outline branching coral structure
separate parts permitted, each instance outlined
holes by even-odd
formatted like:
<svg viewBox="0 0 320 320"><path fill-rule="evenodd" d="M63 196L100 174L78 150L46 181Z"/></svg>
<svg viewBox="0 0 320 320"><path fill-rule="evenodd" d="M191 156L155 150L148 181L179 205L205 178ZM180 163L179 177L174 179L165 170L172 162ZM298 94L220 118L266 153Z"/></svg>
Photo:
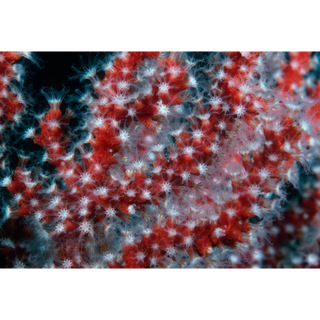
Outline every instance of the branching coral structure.
<svg viewBox="0 0 320 320"><path fill-rule="evenodd" d="M5 53L1 55L0 109L1 123L1 186L9 197L3 200L0 232L1 254L4 267L57 267L162 268L318 266L319 194L319 190L311 191L308 185L309 200L304 199L298 207L285 209L289 186L302 191L301 172L310 175L319 168L314 164L319 154L319 83L314 71L317 67L316 56L309 53L209 53L202 55L183 53L130 52L114 54L74 72L79 80L88 83L85 90L73 95L48 88L41 90L49 106L37 113L32 107L32 101L26 103L18 86L8 86L12 77L23 78L23 73L14 62L20 54ZM9 166L6 148L10 148L5 127L20 131L19 139L31 141L36 148L37 159L30 154L17 150L18 164L14 169ZM309 246L289 251L288 234L295 235L295 239L308 238ZM77 117L77 126L69 125ZM24 122L23 113L29 115ZM68 107L61 107L63 100Z"/></svg>

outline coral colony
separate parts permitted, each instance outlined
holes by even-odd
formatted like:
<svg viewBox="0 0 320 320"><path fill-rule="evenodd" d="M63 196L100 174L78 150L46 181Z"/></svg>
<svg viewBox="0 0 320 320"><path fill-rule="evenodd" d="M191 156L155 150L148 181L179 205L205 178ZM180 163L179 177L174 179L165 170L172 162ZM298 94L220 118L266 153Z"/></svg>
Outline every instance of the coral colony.
<svg viewBox="0 0 320 320"><path fill-rule="evenodd" d="M23 82L28 76L19 60L28 59L42 67L35 54L3 52L0 56L0 163L1 170L0 267L63 268L171 268L320 267L320 139L320 88L318 55L309 53L208 53L204 54L140 52L116 53L84 66L82 71L70 67L70 76L89 83L84 91L78 90L77 96L45 87L41 90L48 103L39 110L33 107L32 98L25 93ZM28 151L17 147L19 141L33 146Z"/></svg>

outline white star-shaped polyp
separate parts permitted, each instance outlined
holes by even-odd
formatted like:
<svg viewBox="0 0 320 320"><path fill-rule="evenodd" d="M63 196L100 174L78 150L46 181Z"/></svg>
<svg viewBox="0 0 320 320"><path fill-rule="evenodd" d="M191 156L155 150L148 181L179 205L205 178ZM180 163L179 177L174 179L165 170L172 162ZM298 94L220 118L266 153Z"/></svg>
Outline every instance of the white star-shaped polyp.
<svg viewBox="0 0 320 320"><path fill-rule="evenodd" d="M150 191L146 190L144 190L142 194L142 198L148 199L152 198L151 197Z"/></svg>
<svg viewBox="0 0 320 320"><path fill-rule="evenodd" d="M105 212L107 216L111 218L112 217L116 214L116 210L114 208L110 207L108 208L107 208Z"/></svg>
<svg viewBox="0 0 320 320"><path fill-rule="evenodd" d="M153 231L149 228L148 228L144 230L143 229L143 234L147 235L148 237L152 232Z"/></svg>
<svg viewBox="0 0 320 320"><path fill-rule="evenodd" d="M80 206L82 207L86 207L89 203L90 201L88 197L84 196L80 198Z"/></svg>
<svg viewBox="0 0 320 320"><path fill-rule="evenodd" d="M111 119L110 123L112 127L117 128L118 128L119 124L119 122L115 119Z"/></svg>
<svg viewBox="0 0 320 320"><path fill-rule="evenodd" d="M228 86L231 87L235 87L236 84L234 79L232 77L228 82Z"/></svg>
<svg viewBox="0 0 320 320"><path fill-rule="evenodd" d="M144 260L145 256L146 255L142 252L138 252L136 256L136 259L141 262Z"/></svg>
<svg viewBox="0 0 320 320"><path fill-rule="evenodd" d="M79 212L80 216L86 216L89 212L87 208L80 208Z"/></svg>
<svg viewBox="0 0 320 320"><path fill-rule="evenodd" d="M83 221L85 222L80 223L80 229L81 233L85 234L86 233L90 233L92 232L92 228L91 224L87 221Z"/></svg>
<svg viewBox="0 0 320 320"><path fill-rule="evenodd" d="M5 220L9 219L10 215L11 217L12 212L11 208L8 206L6 206L4 212L4 218Z"/></svg>
<svg viewBox="0 0 320 320"><path fill-rule="evenodd" d="M294 226L291 224L286 224L285 227L285 231L288 233L293 233L295 230Z"/></svg>
<svg viewBox="0 0 320 320"><path fill-rule="evenodd" d="M128 68L124 67L125 68L121 68L123 69L121 70L124 75L128 74L130 72Z"/></svg>
<svg viewBox="0 0 320 320"><path fill-rule="evenodd" d="M69 215L69 211L65 208L61 209L58 213L58 217L62 220L65 220Z"/></svg>
<svg viewBox="0 0 320 320"><path fill-rule="evenodd" d="M127 234L124 239L125 244L130 245L134 243L134 236L131 234Z"/></svg>
<svg viewBox="0 0 320 320"><path fill-rule="evenodd" d="M295 60L294 59L291 63L292 70L293 69L295 70L299 68L299 63Z"/></svg>
<svg viewBox="0 0 320 320"><path fill-rule="evenodd" d="M184 242L186 246L191 246L193 242L193 238L190 236L188 236L184 238Z"/></svg>
<svg viewBox="0 0 320 320"><path fill-rule="evenodd" d="M166 193L171 191L172 187L172 185L168 182L164 182L161 187L161 189L163 192L167 192Z"/></svg>
<svg viewBox="0 0 320 320"><path fill-rule="evenodd" d="M222 130L225 130L226 128L226 123L223 121L219 122L219 123L218 127Z"/></svg>
<svg viewBox="0 0 320 320"><path fill-rule="evenodd" d="M262 104L258 101L254 101L253 106L254 104L255 109L260 110L262 108Z"/></svg>
<svg viewBox="0 0 320 320"><path fill-rule="evenodd" d="M128 88L129 85L128 82L124 81L121 81L117 83L117 87L121 90L121 89L125 89Z"/></svg>
<svg viewBox="0 0 320 320"><path fill-rule="evenodd" d="M220 69L217 73L217 78L220 80L222 80L225 76L226 75L224 71L222 70L224 69Z"/></svg>
<svg viewBox="0 0 320 320"><path fill-rule="evenodd" d="M240 70L244 72L247 72L248 68L248 66L244 64L243 63L240 67ZM246 52L242 52L241 55L246 57L246 54L249 54Z"/></svg>
<svg viewBox="0 0 320 320"><path fill-rule="evenodd" d="M230 68L232 66L233 62L230 58L226 58L223 62L223 66L228 67L226 68Z"/></svg>
<svg viewBox="0 0 320 320"><path fill-rule="evenodd" d="M104 125L105 120L101 117L97 117L94 121L93 123L93 127L96 128L102 128Z"/></svg>
<svg viewBox="0 0 320 320"><path fill-rule="evenodd" d="M185 171L181 174L181 176L183 181L185 181L189 180L190 176L191 176L189 172Z"/></svg>
<svg viewBox="0 0 320 320"><path fill-rule="evenodd" d="M241 104L239 105L235 108L235 114L240 117L241 116L243 116L244 115L246 111L245 107Z"/></svg>
<svg viewBox="0 0 320 320"><path fill-rule="evenodd" d="M152 249L154 250L158 250L159 248L159 247L158 243L153 243L151 246Z"/></svg>
<svg viewBox="0 0 320 320"><path fill-rule="evenodd" d="M206 121L207 123L207 119L208 121L211 115L210 113L208 113L200 115L197 117L203 121Z"/></svg>
<svg viewBox="0 0 320 320"><path fill-rule="evenodd" d="M318 265L318 258L316 254L311 253L311 254L308 255L306 259L309 265Z"/></svg>
<svg viewBox="0 0 320 320"><path fill-rule="evenodd" d="M189 79L189 85L192 87L197 87L197 81L195 77L194 76L190 76Z"/></svg>
<svg viewBox="0 0 320 320"><path fill-rule="evenodd" d="M124 131L120 131L120 133L119 138L120 138L122 142L127 142L129 139L129 134L128 132L123 130Z"/></svg>
<svg viewBox="0 0 320 320"><path fill-rule="evenodd" d="M191 156L195 151L193 147L189 146L185 147L183 150L183 154L185 154Z"/></svg>
<svg viewBox="0 0 320 320"><path fill-rule="evenodd" d="M193 131L192 135L194 139L201 139L204 135L202 131L200 130L197 130Z"/></svg>
<svg viewBox="0 0 320 320"><path fill-rule="evenodd" d="M101 172L102 168L100 164L96 163L94 166L94 170L97 172Z"/></svg>
<svg viewBox="0 0 320 320"><path fill-rule="evenodd" d="M170 112L170 110L168 106L163 104L161 100L158 103L157 107L158 111L158 114L165 116L167 116Z"/></svg>
<svg viewBox="0 0 320 320"><path fill-rule="evenodd" d="M174 208L173 208L169 210L168 213L170 216L175 217L179 216L179 211Z"/></svg>
<svg viewBox="0 0 320 320"><path fill-rule="evenodd" d="M65 228L63 224L58 224L55 229L55 231L59 234L62 232L64 232Z"/></svg>
<svg viewBox="0 0 320 320"><path fill-rule="evenodd" d="M274 162L278 160L278 156L275 154L271 154L271 156L270 154L268 158L272 161L274 161Z"/></svg>
<svg viewBox="0 0 320 320"><path fill-rule="evenodd" d="M106 97L100 97L102 98L98 100L98 104L101 105L106 105L109 101L110 100Z"/></svg>
<svg viewBox="0 0 320 320"><path fill-rule="evenodd" d="M168 233L170 237L175 237L173 236L177 235L177 231L174 229L170 229L169 228Z"/></svg>
<svg viewBox="0 0 320 320"><path fill-rule="evenodd" d="M168 72L173 76L171 77L175 77L179 75L180 71L180 69L178 67L174 66L170 68L169 68Z"/></svg>
<svg viewBox="0 0 320 320"><path fill-rule="evenodd" d="M8 176L4 178L1 182L1 186L4 187L8 186L11 182L12 180L10 176Z"/></svg>
<svg viewBox="0 0 320 320"><path fill-rule="evenodd" d="M136 110L133 108L129 108L128 111L128 115L132 117L134 117L136 114Z"/></svg>
<svg viewBox="0 0 320 320"><path fill-rule="evenodd" d="M25 264L21 261L17 260L14 264L14 268L25 268Z"/></svg>
<svg viewBox="0 0 320 320"><path fill-rule="evenodd" d="M232 263L235 264L239 262L239 258L235 255L230 255L230 257L229 258Z"/></svg>
<svg viewBox="0 0 320 320"><path fill-rule="evenodd" d="M209 102L213 107L214 109L218 107L220 103L221 105L222 103L222 101L220 97L212 97L209 101Z"/></svg>
<svg viewBox="0 0 320 320"><path fill-rule="evenodd" d="M72 169L68 169L70 170L67 170L65 174L67 178L69 178L73 176L74 172L74 170Z"/></svg>
<svg viewBox="0 0 320 320"><path fill-rule="evenodd" d="M169 87L169 85L168 84L164 82L165 83L161 83L159 86L159 93L168 93Z"/></svg>
<svg viewBox="0 0 320 320"><path fill-rule="evenodd" d="M109 188L104 187L100 187L98 188L97 188L95 192L97 194L95 195L105 196L107 195L109 190L107 189Z"/></svg>
<svg viewBox="0 0 320 320"><path fill-rule="evenodd" d="M143 168L145 164L144 161L140 160L136 161L133 163L133 168L138 170Z"/></svg>
<svg viewBox="0 0 320 320"><path fill-rule="evenodd" d="M302 129L303 130L308 132L310 129L310 124L308 119L308 121L302 120L301 122L300 120L300 125Z"/></svg>
<svg viewBox="0 0 320 320"><path fill-rule="evenodd" d="M134 197L136 193L134 190L130 189L126 192L126 195L129 197Z"/></svg>
<svg viewBox="0 0 320 320"><path fill-rule="evenodd" d="M55 129L60 127L60 125L58 121L56 120L50 120L48 123L48 127L51 129Z"/></svg>
<svg viewBox="0 0 320 320"><path fill-rule="evenodd" d="M161 172L162 168L160 166L156 166L155 168L154 166L153 173L157 174Z"/></svg>
<svg viewBox="0 0 320 320"><path fill-rule="evenodd" d="M121 107L124 107L122 106L126 103L126 99L124 95L122 94L116 94L113 98L113 99L112 103Z"/></svg>
<svg viewBox="0 0 320 320"><path fill-rule="evenodd" d="M172 256L176 254L176 250L173 246L169 246L171 247L166 248L166 252L168 256Z"/></svg>
<svg viewBox="0 0 320 320"><path fill-rule="evenodd" d="M264 168L265 169L261 169L259 173L259 176L263 179L268 179L270 176L270 172L269 170Z"/></svg>
<svg viewBox="0 0 320 320"><path fill-rule="evenodd" d="M225 232L226 231L221 228L216 228L214 232L215 237L218 238L222 237L226 235Z"/></svg>
<svg viewBox="0 0 320 320"><path fill-rule="evenodd" d="M208 166L202 163L201 162L198 166L198 168L200 175L202 175L206 174L208 170Z"/></svg>
<svg viewBox="0 0 320 320"><path fill-rule="evenodd" d="M17 202L19 202L22 198L22 194L20 193L16 193L14 196L14 200Z"/></svg>
<svg viewBox="0 0 320 320"><path fill-rule="evenodd" d="M162 152L165 147L163 144L155 144L157 145L153 145L151 148L152 151L155 152Z"/></svg>
<svg viewBox="0 0 320 320"><path fill-rule="evenodd" d="M120 180L120 183L122 187L123 187L127 186L130 182L130 180Z"/></svg>
<svg viewBox="0 0 320 320"><path fill-rule="evenodd" d="M157 68L150 67L148 68L146 68L144 72L144 74L146 77L150 77L155 73L156 69Z"/></svg>
<svg viewBox="0 0 320 320"><path fill-rule="evenodd" d="M3 84L7 85L10 81L9 77L5 75L5 77L4 75L1 79Z"/></svg>
<svg viewBox="0 0 320 320"><path fill-rule="evenodd" d="M57 142L55 142L50 145L50 146L53 150L57 151L60 147L59 143Z"/></svg>
<svg viewBox="0 0 320 320"><path fill-rule="evenodd" d="M115 255L111 253L108 253L104 255L104 259L109 262L113 261L115 259Z"/></svg>
<svg viewBox="0 0 320 320"><path fill-rule="evenodd" d="M32 128L28 128L25 132L23 136L23 139L31 138L34 137L35 133L35 128L31 127Z"/></svg>
<svg viewBox="0 0 320 320"><path fill-rule="evenodd" d="M186 224L186 225L189 229L193 230L196 226L197 225L195 221L188 221Z"/></svg>
<svg viewBox="0 0 320 320"><path fill-rule="evenodd" d="M50 206L48 207L53 208L57 206L58 206L61 200L62 199L58 196L54 196L50 201Z"/></svg>
<svg viewBox="0 0 320 320"><path fill-rule="evenodd" d="M36 207L39 203L40 202L36 199L31 199L30 201L31 207Z"/></svg>
<svg viewBox="0 0 320 320"><path fill-rule="evenodd" d="M242 93L247 94L251 92L252 91L251 87L247 84L241 84L239 87L239 89Z"/></svg>
<svg viewBox="0 0 320 320"><path fill-rule="evenodd" d="M150 265L153 266L157 265L157 258L153 257L151 257L150 260Z"/></svg>
<svg viewBox="0 0 320 320"><path fill-rule="evenodd" d="M174 170L170 169L169 169L165 172L170 176L174 174Z"/></svg>
<svg viewBox="0 0 320 320"><path fill-rule="evenodd" d="M252 196L257 197L258 197L258 196L261 192L261 190L259 186L255 185L251 185L248 189L248 191Z"/></svg>
<svg viewBox="0 0 320 320"><path fill-rule="evenodd" d="M236 211L232 208L230 208L226 210L226 214L227 213L229 217L233 217L236 213Z"/></svg>
<svg viewBox="0 0 320 320"><path fill-rule="evenodd" d="M87 172L81 174L79 179L83 186L84 185L85 185L91 182L92 182L92 180L91 175Z"/></svg>
<svg viewBox="0 0 320 320"><path fill-rule="evenodd" d="M69 260L64 260L62 266L64 268L71 268L72 264L73 263Z"/></svg>
<svg viewBox="0 0 320 320"><path fill-rule="evenodd" d="M219 148L218 144L214 142L214 144L213 142L210 146L210 150L215 154L218 153L219 149Z"/></svg>
<svg viewBox="0 0 320 320"><path fill-rule="evenodd" d="M40 211L36 211L34 215L36 216L34 217L38 220L41 220L43 217L43 213Z"/></svg>

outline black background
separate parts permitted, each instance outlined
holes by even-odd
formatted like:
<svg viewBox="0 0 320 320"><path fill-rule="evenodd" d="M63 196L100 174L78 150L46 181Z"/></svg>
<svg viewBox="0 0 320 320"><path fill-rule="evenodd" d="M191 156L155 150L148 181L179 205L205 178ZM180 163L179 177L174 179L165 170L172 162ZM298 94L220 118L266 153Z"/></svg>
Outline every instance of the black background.
<svg viewBox="0 0 320 320"><path fill-rule="evenodd" d="M38 91L44 87L53 87L54 89L61 90L64 85L72 89L79 86L79 80L70 78L76 74L72 67L73 66L82 72L81 58L85 66L86 66L95 61L101 60L107 57L108 53L73 52L34 52L35 57L38 61L40 68L32 68L32 66L29 62L29 66L35 72L25 80L32 82L34 89L38 89Z"/></svg>

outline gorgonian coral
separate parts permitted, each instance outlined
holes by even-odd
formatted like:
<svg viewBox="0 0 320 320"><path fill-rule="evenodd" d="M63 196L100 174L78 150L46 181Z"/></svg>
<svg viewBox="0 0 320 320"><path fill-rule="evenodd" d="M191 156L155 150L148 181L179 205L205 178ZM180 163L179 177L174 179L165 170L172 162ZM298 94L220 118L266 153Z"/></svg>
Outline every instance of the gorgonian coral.
<svg viewBox="0 0 320 320"><path fill-rule="evenodd" d="M78 91L78 97L70 97L67 110L61 110L61 104L67 93L43 89L50 108L38 113L32 112L32 120L22 126L17 119L22 112L30 113L31 107L16 107L3 95L1 121L14 129L18 126L23 127L21 139L30 139L41 149L38 164L27 154L19 153L19 165L13 170L6 170L6 154L2 155L3 176L0 184L10 192L12 199L6 202L3 209L2 230L19 227L13 222L24 216L22 231L32 240L22 244L19 253L15 243L5 231L2 237L2 246L8 251L7 255L16 266L99 267L124 267L128 268L163 267L249 266L257 263L249 256L272 238L271 222L281 215L281 205L285 202L288 183L298 187L300 165L307 170L316 153L318 137L317 98L319 89L315 81L305 81L303 77L312 67L312 59L309 53L293 53L289 62L282 53L215 53L204 55L200 59L181 53L132 52L119 54L77 72L81 81L89 80L91 84L84 92ZM68 125L79 113L81 118L76 127ZM43 163L51 164L53 170L43 170ZM15 102L19 94L10 92ZM1 68L3 80L6 76L6 70Z"/></svg>

